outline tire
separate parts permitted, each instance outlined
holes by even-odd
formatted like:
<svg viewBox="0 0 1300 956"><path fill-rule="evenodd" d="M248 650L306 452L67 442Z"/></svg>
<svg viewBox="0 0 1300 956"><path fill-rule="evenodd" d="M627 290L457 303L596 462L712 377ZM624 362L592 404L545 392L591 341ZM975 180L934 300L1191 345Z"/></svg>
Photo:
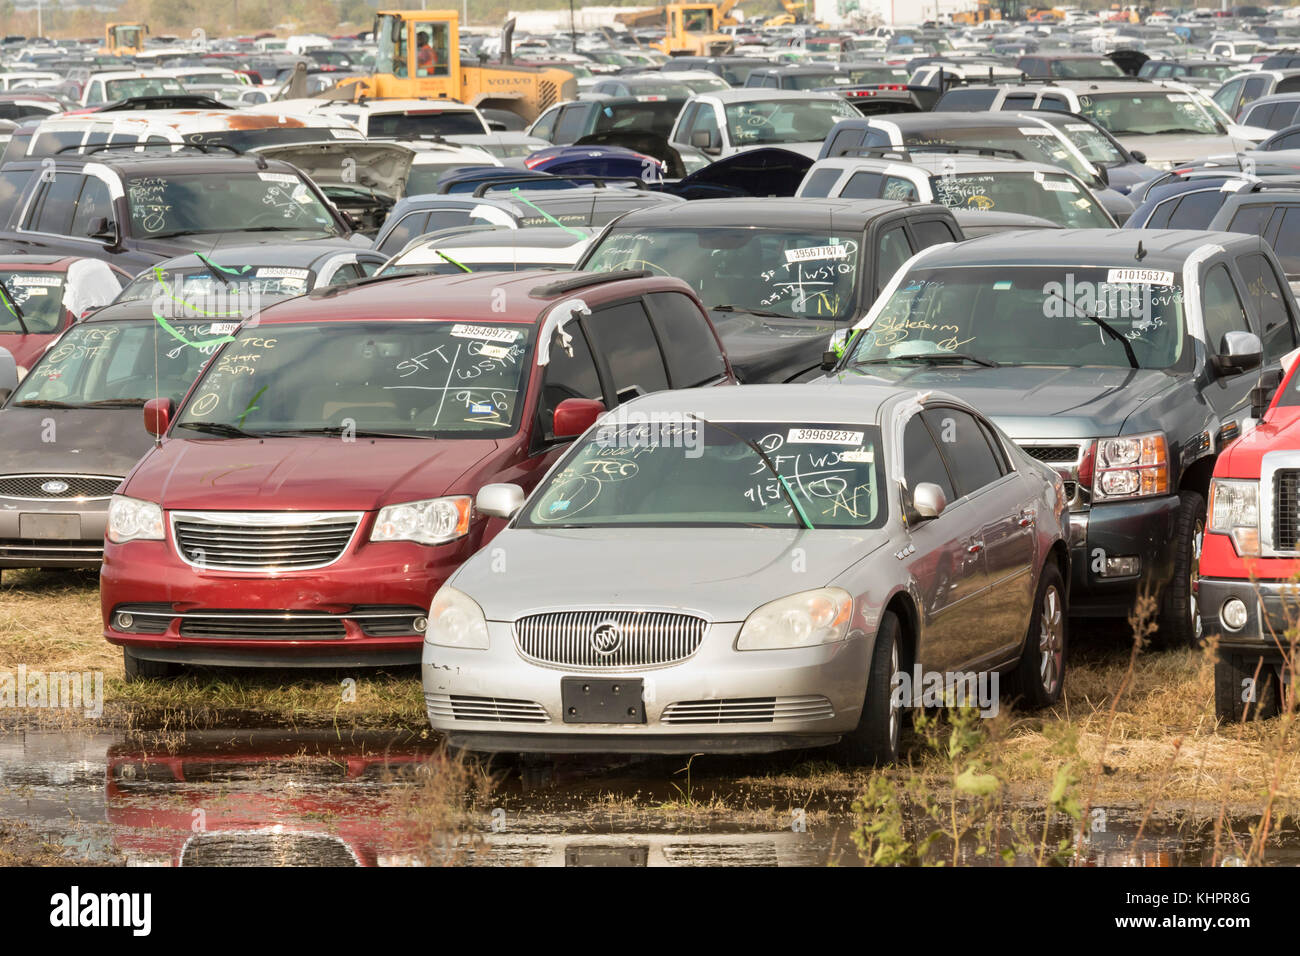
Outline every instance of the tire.
<svg viewBox="0 0 1300 956"><path fill-rule="evenodd" d="M1203 626L1195 591L1201 547L1205 525L1206 501L1199 492L1185 491L1180 494L1180 508L1176 518L1174 537L1174 575L1162 594L1161 609L1152 643L1161 648L1197 647L1203 639Z"/></svg>
<svg viewBox="0 0 1300 956"><path fill-rule="evenodd" d="M127 648L123 648L123 659L125 674L125 682L130 683L150 679L164 679L176 676L179 672L180 666L174 663L149 660L136 657Z"/></svg>
<svg viewBox="0 0 1300 956"><path fill-rule="evenodd" d="M1221 653L1215 664L1214 681L1216 718L1221 722L1240 723L1249 720L1265 720L1277 716L1280 711L1280 683L1275 667L1254 656ZM1246 692L1253 682L1255 691L1252 700L1242 700L1251 695Z"/></svg>
<svg viewBox="0 0 1300 956"><path fill-rule="evenodd" d="M1055 705L1061 697L1066 674L1068 643L1068 616L1064 586L1059 569L1054 561L1049 560L1042 569L1021 657L1010 677L1013 698L1025 709L1039 709Z"/></svg>
<svg viewBox="0 0 1300 956"><path fill-rule="evenodd" d="M843 737L836 752L841 762L853 765L876 765L894 763L898 758L902 724L905 710L902 705L894 706L892 689L893 675L902 669L901 629L897 617L887 610L882 615L876 636L860 720L856 728Z"/></svg>

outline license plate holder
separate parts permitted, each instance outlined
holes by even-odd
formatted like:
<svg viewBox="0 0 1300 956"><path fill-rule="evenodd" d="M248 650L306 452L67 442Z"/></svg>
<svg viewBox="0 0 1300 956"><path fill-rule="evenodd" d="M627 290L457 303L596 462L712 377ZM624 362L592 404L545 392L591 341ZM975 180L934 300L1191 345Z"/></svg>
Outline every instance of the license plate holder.
<svg viewBox="0 0 1300 956"><path fill-rule="evenodd" d="M564 723L583 724L642 724L646 722L642 679L563 677L561 681L561 694Z"/></svg>
<svg viewBox="0 0 1300 956"><path fill-rule="evenodd" d="M81 539L80 514L58 514L24 513L19 515L19 538L30 540L56 540L75 541Z"/></svg>

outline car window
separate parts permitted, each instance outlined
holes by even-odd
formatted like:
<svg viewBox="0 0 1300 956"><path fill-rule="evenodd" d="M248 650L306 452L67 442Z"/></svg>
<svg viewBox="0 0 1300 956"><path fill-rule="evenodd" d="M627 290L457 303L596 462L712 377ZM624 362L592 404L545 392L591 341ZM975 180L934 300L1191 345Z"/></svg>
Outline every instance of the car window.
<svg viewBox="0 0 1300 956"><path fill-rule="evenodd" d="M700 103L690 103L684 108L684 112L679 123L675 134L674 141L679 142L689 142L689 133L697 112L700 108Z"/></svg>
<svg viewBox="0 0 1300 956"><path fill-rule="evenodd" d="M328 281L328 285L333 286L343 285L361 278L363 274L359 269L356 264L350 263L345 263L337 269Z"/></svg>
<svg viewBox="0 0 1300 956"><path fill-rule="evenodd" d="M1002 109L1007 110L1033 109L1036 95L1032 93L1013 93L1007 95L1003 102Z"/></svg>
<svg viewBox="0 0 1300 956"><path fill-rule="evenodd" d="M880 198L882 189L883 177L880 173L860 172L852 175L839 194L841 198L854 198L858 199L873 198Z"/></svg>
<svg viewBox="0 0 1300 956"><path fill-rule="evenodd" d="M1234 80L1226 84L1215 93L1212 98L1222 109L1230 115L1234 115L1238 102L1238 97L1244 83L1244 79Z"/></svg>
<svg viewBox="0 0 1300 956"><path fill-rule="evenodd" d="M1300 148L1300 130L1296 130L1298 131L1281 134L1269 141L1267 148L1270 150L1283 150Z"/></svg>
<svg viewBox="0 0 1300 956"><path fill-rule="evenodd" d="M716 112L710 104L699 104L699 108L693 119L692 125L687 129L687 140L689 144L691 134L698 131L706 131L711 134L719 130Z"/></svg>
<svg viewBox="0 0 1300 956"><path fill-rule="evenodd" d="M384 239L379 247L382 252L395 253L405 246L409 240L428 231L424 228L430 214L424 211L409 214L401 219L388 235Z"/></svg>
<svg viewBox="0 0 1300 956"><path fill-rule="evenodd" d="M81 188L84 177L73 173L62 173L55 176L54 181L47 185L38 210L30 227L36 231L60 235L68 235L75 203Z"/></svg>
<svg viewBox="0 0 1300 956"><path fill-rule="evenodd" d="M1300 275L1300 206L1289 206L1285 211L1273 242L1274 249L1287 276Z"/></svg>
<svg viewBox="0 0 1300 956"><path fill-rule="evenodd" d="M556 127L553 141L560 144L571 143L582 136L588 112L587 106L574 105L562 108L559 120Z"/></svg>
<svg viewBox="0 0 1300 956"><path fill-rule="evenodd" d="M903 201L917 201L919 197L914 183L906 178L886 175L880 195L885 199Z"/></svg>
<svg viewBox="0 0 1300 956"><path fill-rule="evenodd" d="M0 172L0 229L8 224L28 182L35 173L35 170L21 169L10 169Z"/></svg>
<svg viewBox="0 0 1300 956"><path fill-rule="evenodd" d="M1221 206L1226 194L1217 189L1194 191L1184 196L1171 211L1169 220L1160 227L1175 229L1206 229ZM1156 228L1154 221L1150 227Z"/></svg>
<svg viewBox="0 0 1300 956"><path fill-rule="evenodd" d="M1203 291L1204 317L1207 341L1212 351L1217 354L1223 352L1223 337L1230 331L1250 331L1248 320L1239 295L1225 265L1221 263L1215 265L1207 272Z"/></svg>
<svg viewBox="0 0 1300 956"><path fill-rule="evenodd" d="M812 172L800 190L801 196L822 198L830 196L832 188L842 174L842 170L835 168L824 168Z"/></svg>
<svg viewBox="0 0 1300 956"><path fill-rule="evenodd" d="M577 322L569 322L564 328L564 332L571 337L567 349L560 346L560 337L554 337L550 347L550 357L543 376L539 404L542 433L547 440L553 439L554 409L564 400L569 398L604 399L596 368L585 333Z"/></svg>
<svg viewBox="0 0 1300 956"><path fill-rule="evenodd" d="M77 202L69 235L75 238L89 237L89 229L92 221L99 217L104 217L111 223L114 219L112 201L108 186L95 176L86 176L82 190Z"/></svg>
<svg viewBox="0 0 1300 956"><path fill-rule="evenodd" d="M929 482L937 485L942 489L947 500L952 503L957 497L945 464L940 455L934 440L921 415L915 415L908 422L904 431L903 452L904 476L908 489L915 489L921 482Z"/></svg>
<svg viewBox="0 0 1300 956"><path fill-rule="evenodd" d="M1262 236L1274 209L1273 205L1256 203L1241 206L1234 214L1228 226L1228 231Z"/></svg>
<svg viewBox="0 0 1300 956"><path fill-rule="evenodd" d="M614 386L620 402L629 400L637 395L648 394L668 387L668 381L659 345L640 300L597 309L587 321L596 346L607 362L614 379Z"/></svg>
<svg viewBox="0 0 1300 956"><path fill-rule="evenodd" d="M912 254L912 252L903 228L899 226L888 229L881 234L878 251L878 274L883 285Z"/></svg>
<svg viewBox="0 0 1300 956"><path fill-rule="evenodd" d="M963 496L971 494L999 479L1004 473L1000 457L994 453L983 429L974 417L965 411L948 407L926 408L922 414L932 433L938 440L938 445L959 495Z"/></svg>
<svg viewBox="0 0 1300 956"><path fill-rule="evenodd" d="M1293 318L1289 313L1285 295L1276 273L1266 257L1261 254L1255 253L1239 257L1237 261L1246 287L1247 298L1259 318L1265 361L1271 363L1297 346Z"/></svg>
<svg viewBox="0 0 1300 956"><path fill-rule="evenodd" d="M550 140L559 111L560 107L556 107L543 114L531 131L531 135L543 139Z"/></svg>
<svg viewBox="0 0 1300 956"><path fill-rule="evenodd" d="M677 388L697 386L723 377L726 373L723 356L706 317L689 297L680 293L666 292L647 295L646 301L666 354L673 387Z"/></svg>
<svg viewBox="0 0 1300 956"><path fill-rule="evenodd" d="M913 230L919 249L942 243L956 241L949 225L939 220L921 220L913 223Z"/></svg>

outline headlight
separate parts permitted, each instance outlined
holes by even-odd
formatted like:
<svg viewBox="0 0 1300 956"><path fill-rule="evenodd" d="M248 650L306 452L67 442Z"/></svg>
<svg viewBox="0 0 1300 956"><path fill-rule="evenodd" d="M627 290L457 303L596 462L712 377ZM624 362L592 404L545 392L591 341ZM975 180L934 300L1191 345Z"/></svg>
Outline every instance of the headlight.
<svg viewBox="0 0 1300 956"><path fill-rule="evenodd" d="M1165 436L1159 432L1140 435L1101 439L1097 443L1093 479L1093 496L1095 501L1124 499L1165 494L1169 492L1169 468Z"/></svg>
<svg viewBox="0 0 1300 956"><path fill-rule="evenodd" d="M162 540L164 536L162 509L159 504L151 502L118 495L112 495L108 509L106 536L112 543L123 543L134 539L155 540Z"/></svg>
<svg viewBox="0 0 1300 956"><path fill-rule="evenodd" d="M1211 481L1209 509L1210 521L1209 532L1229 535L1239 556L1258 556L1260 552L1259 539L1259 482L1255 480L1216 479Z"/></svg>
<svg viewBox="0 0 1300 956"><path fill-rule="evenodd" d="M738 650L757 650L806 647L841 641L847 636L852 615L853 599L849 593L839 588L824 588L791 595L766 604L751 613L742 626L736 645Z"/></svg>
<svg viewBox="0 0 1300 956"><path fill-rule="evenodd" d="M486 620L481 607L471 598L454 588L444 585L436 594L431 607L426 638L427 642L435 645L468 649L487 649L489 645Z"/></svg>
<svg viewBox="0 0 1300 956"><path fill-rule="evenodd" d="M433 545L449 542L467 534L472 510L472 498L468 496L453 496L412 502L384 507L379 511L370 541L409 541Z"/></svg>
<svg viewBox="0 0 1300 956"><path fill-rule="evenodd" d="M1179 164L1172 160L1152 160L1148 159L1146 165L1154 169L1164 172L1168 172L1174 169Z"/></svg>

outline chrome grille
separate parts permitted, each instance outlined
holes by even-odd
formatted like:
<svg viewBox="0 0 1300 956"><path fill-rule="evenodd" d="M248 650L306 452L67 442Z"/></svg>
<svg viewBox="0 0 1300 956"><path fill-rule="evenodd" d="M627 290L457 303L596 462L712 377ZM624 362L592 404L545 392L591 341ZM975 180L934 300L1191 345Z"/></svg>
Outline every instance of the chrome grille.
<svg viewBox="0 0 1300 956"><path fill-rule="evenodd" d="M180 636L189 638L291 640L337 640L347 636L342 617L323 612L257 611L239 610L235 611L209 611L181 615Z"/></svg>
<svg viewBox="0 0 1300 956"><path fill-rule="evenodd" d="M0 475L0 497L36 500L103 499L111 496L122 481L123 477L84 475L44 474ZM62 483L66 488L56 491L45 491L41 486L52 482Z"/></svg>
<svg viewBox="0 0 1300 956"><path fill-rule="evenodd" d="M517 620L514 628L516 645L521 655L536 662L570 667L597 668L639 667L672 664L688 658L698 649L707 626L704 618L672 612L633 611L624 610L594 611L552 612L533 615ZM597 629L608 625L616 627L620 635L618 646L607 652L598 651L592 637Z"/></svg>
<svg viewBox="0 0 1300 956"><path fill-rule="evenodd" d="M813 696L718 699L675 702L665 708L660 718L660 723L671 724L733 723L766 723L778 720L816 720L834 717L833 707L828 699L819 695Z"/></svg>
<svg viewBox="0 0 1300 956"><path fill-rule="evenodd" d="M179 555L188 563L201 569L270 571L319 569L333 563L345 552L359 524L361 513L229 512L177 512L170 513L173 535Z"/></svg>
<svg viewBox="0 0 1300 956"><path fill-rule="evenodd" d="M549 719L545 709L538 703L524 700L431 694L425 694L426 706L430 719L462 720L500 722L521 722L544 723Z"/></svg>
<svg viewBox="0 0 1300 956"><path fill-rule="evenodd" d="M1300 503L1300 469L1279 469L1274 473L1273 488L1273 549L1277 551L1295 551L1300 540L1300 516L1297 512L1297 508Z"/></svg>
<svg viewBox="0 0 1300 956"><path fill-rule="evenodd" d="M9 540L0 539L0 560L13 561L29 560L40 561L83 562L87 564L97 564L102 561L103 553L102 543L96 544L85 542L67 543L54 541L42 541L21 539Z"/></svg>

